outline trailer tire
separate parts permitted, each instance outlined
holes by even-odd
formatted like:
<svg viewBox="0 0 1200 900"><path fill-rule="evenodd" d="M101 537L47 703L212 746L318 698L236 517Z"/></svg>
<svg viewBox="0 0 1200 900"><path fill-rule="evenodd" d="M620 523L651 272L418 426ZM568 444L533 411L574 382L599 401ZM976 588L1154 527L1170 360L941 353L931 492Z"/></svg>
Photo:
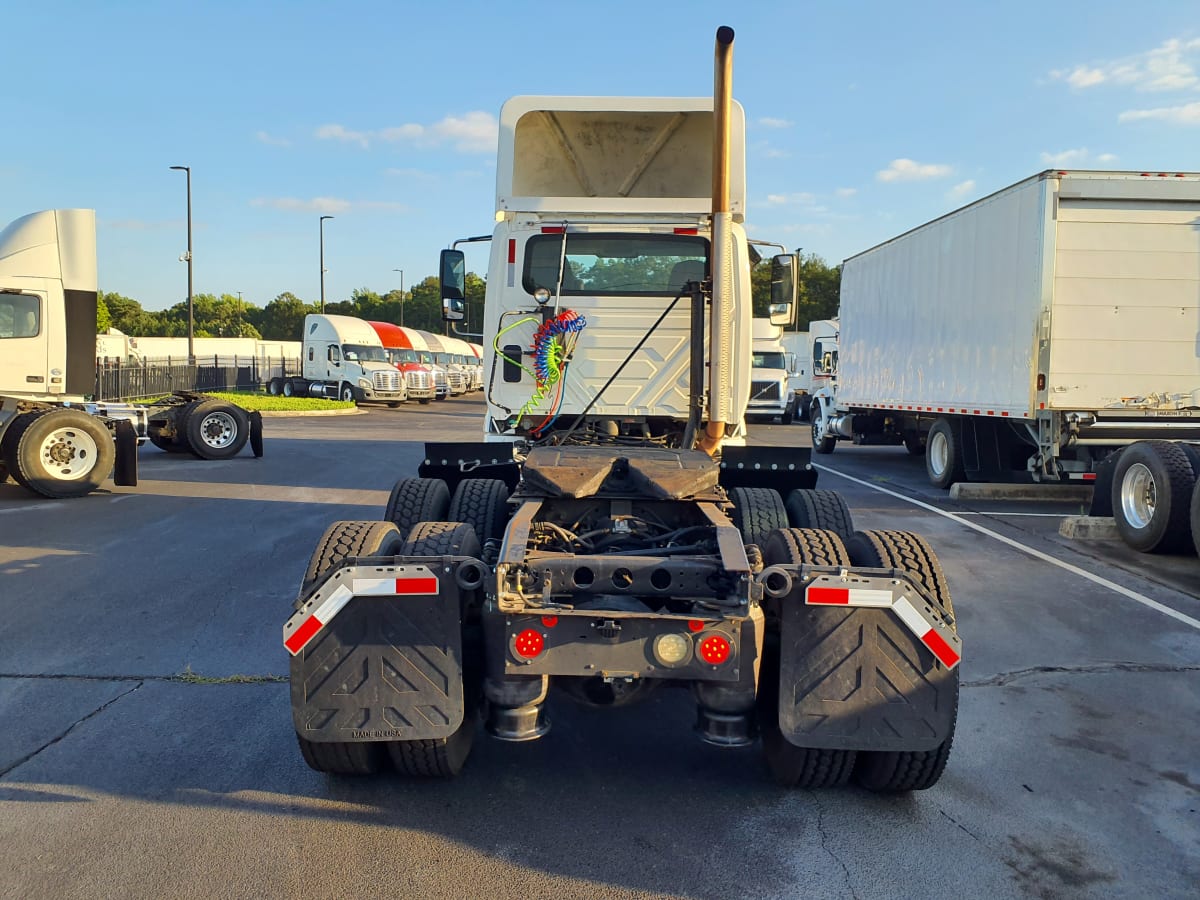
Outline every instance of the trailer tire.
<svg viewBox="0 0 1200 900"><path fill-rule="evenodd" d="M905 571L919 583L939 607L953 629L954 615L948 583L936 554L924 538L914 533L895 531L861 531L855 533L846 543L851 563L855 566L878 568L895 568ZM940 745L928 751L860 751L854 777L863 787L876 792L897 793L929 789L940 779L950 755L955 731L958 705L958 679L954 683L953 705L950 733Z"/></svg>
<svg viewBox="0 0 1200 900"><path fill-rule="evenodd" d="M6 435L5 465L18 483L30 490L51 498L70 498L84 496L100 487L113 469L116 456L114 437L98 419L80 410L65 407L46 410L37 410L18 417Z"/></svg>
<svg viewBox="0 0 1200 900"><path fill-rule="evenodd" d="M195 404L187 413L183 430L192 453L201 458L211 460L225 460L237 455L245 445L249 436L249 416L240 407L222 400L210 399Z"/></svg>
<svg viewBox="0 0 1200 900"><path fill-rule="evenodd" d="M1138 441L1123 449L1113 473L1112 502L1116 529L1126 544L1136 550L1149 553L1173 553L1194 547L1189 508L1196 477L1189 456L1178 443L1161 440Z"/></svg>
<svg viewBox="0 0 1200 900"><path fill-rule="evenodd" d="M505 482L497 479L465 479L458 484L450 503L446 519L469 524L473 527L481 544L502 538L508 521L508 508L509 488Z"/></svg>
<svg viewBox="0 0 1200 900"><path fill-rule="evenodd" d="M302 604L303 599L324 577L328 572L346 558L398 555L403 539L393 522L357 521L337 521L330 525L319 540L307 566L295 606L297 610Z"/></svg>
<svg viewBox="0 0 1200 900"><path fill-rule="evenodd" d="M282 389L281 379L277 377L273 377L268 381L267 388L267 393L272 396L278 396L282 393L283 387Z"/></svg>
<svg viewBox="0 0 1200 900"><path fill-rule="evenodd" d="M811 789L844 786L854 771L857 754L852 750L797 747L784 737L779 725L778 710L780 691L780 672L778 620L768 620L757 703L757 716L764 757L774 780L784 787ZM849 557L839 537L825 530L788 528L771 532L763 547L764 564L849 565Z"/></svg>
<svg viewBox="0 0 1200 900"><path fill-rule="evenodd" d="M422 478L399 479L393 487L383 515L383 520L394 522L402 537L406 538L415 524L428 521L440 521L446 519L450 500L450 494L445 482L440 479Z"/></svg>
<svg viewBox="0 0 1200 900"><path fill-rule="evenodd" d="M1200 555L1200 478L1198 478L1192 494L1190 509L1190 521L1193 541L1197 554Z"/></svg>
<svg viewBox="0 0 1200 900"><path fill-rule="evenodd" d="M461 772L471 751L476 731L481 684L477 673L471 673L473 660L482 658L481 647L476 647L474 652L467 651L471 632L469 625L464 631L464 714L462 724L447 738L393 741L387 743L387 752L396 770L405 775L423 777L453 777ZM479 540L471 526L465 523L428 521L416 524L401 549L401 556L442 556L446 555L478 557L481 552Z"/></svg>
<svg viewBox="0 0 1200 900"><path fill-rule="evenodd" d="M926 438L926 450L925 454L927 475L931 484L942 489L948 489L955 483L965 480L965 473L962 450L961 425L957 422L940 417L931 427Z"/></svg>
<svg viewBox="0 0 1200 900"><path fill-rule="evenodd" d="M837 491L818 489L794 489L788 495L784 504L790 526L797 528L824 529L835 532L844 540L850 537L854 532L853 520L849 509L843 497Z"/></svg>
<svg viewBox="0 0 1200 900"><path fill-rule="evenodd" d="M771 488L734 487L729 490L729 499L735 505L730 515L731 521L741 531L743 544L762 544L773 531L788 527L788 515L782 499L777 491Z"/></svg>
<svg viewBox="0 0 1200 900"><path fill-rule="evenodd" d="M383 748L380 742L312 742L297 734L297 738L303 758L310 768L327 774L363 776L376 774L382 770L385 760Z"/></svg>

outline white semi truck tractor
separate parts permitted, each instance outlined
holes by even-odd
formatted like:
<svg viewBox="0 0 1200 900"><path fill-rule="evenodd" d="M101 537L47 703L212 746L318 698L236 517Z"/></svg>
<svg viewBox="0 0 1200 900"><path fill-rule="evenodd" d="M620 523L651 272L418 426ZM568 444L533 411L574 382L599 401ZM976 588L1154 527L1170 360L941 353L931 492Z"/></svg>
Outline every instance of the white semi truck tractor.
<svg viewBox="0 0 1200 900"><path fill-rule="evenodd" d="M699 737L723 748L759 743L772 773L785 786L833 787L854 778L873 790L901 792L932 787L946 766L954 730L961 650L948 588L932 548L912 532L855 531L840 495L819 489L805 449L746 446L744 421L751 388L751 266L757 251L743 229L746 204L743 112L730 98L733 29L717 31L714 98L524 96L501 109L496 216L484 311L486 413L480 442L426 444L424 464L397 480L381 521L336 521L318 541L282 635L290 662L292 718L304 759L318 771L366 775L388 765L406 774L451 776L464 766L480 723L496 739L525 743L548 732L551 705L568 698L600 708L631 703L674 687L677 700L694 706ZM446 316L461 321L464 293L462 252L443 250L441 284ZM794 255L773 258L772 318L788 321L795 301Z"/></svg>
<svg viewBox="0 0 1200 900"><path fill-rule="evenodd" d="M257 457L262 455L261 415L201 394L180 391L150 406L88 401L95 387L96 361L97 266L94 211L89 209L59 209L39 212L17 219L0 232L0 482L10 478L31 491L52 498L80 497L98 489L111 474L117 485L137 485L137 446L148 439L161 449L191 453L208 459L229 459L250 442Z"/></svg>
<svg viewBox="0 0 1200 900"><path fill-rule="evenodd" d="M392 363L376 329L367 321L354 317L339 315L307 314L303 324L301 375L272 379L267 386L271 394L324 397L346 401L384 403L394 407L408 399L406 378Z"/></svg>

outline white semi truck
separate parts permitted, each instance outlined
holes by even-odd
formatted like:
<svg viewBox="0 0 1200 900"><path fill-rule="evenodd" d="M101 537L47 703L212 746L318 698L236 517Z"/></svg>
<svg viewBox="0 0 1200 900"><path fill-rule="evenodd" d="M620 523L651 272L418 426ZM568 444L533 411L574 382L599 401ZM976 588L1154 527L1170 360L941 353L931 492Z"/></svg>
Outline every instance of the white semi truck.
<svg viewBox="0 0 1200 900"><path fill-rule="evenodd" d="M317 396L356 402L376 402L396 406L408 399L405 376L392 364L376 330L368 322L354 317L338 315L308 314L303 322L301 376L274 378L267 385L269 393L287 396Z"/></svg>
<svg viewBox="0 0 1200 900"><path fill-rule="evenodd" d="M256 456L262 456L261 416L224 401L191 392L178 392L150 406L88 401L95 388L96 358L97 265L94 210L58 209L34 213L13 221L0 234L0 483L11 478L28 490L53 498L81 497L99 488L111 473L117 485L137 485L137 445L147 440L168 451L189 452L207 459L229 459L250 442Z"/></svg>
<svg viewBox="0 0 1200 900"><path fill-rule="evenodd" d="M424 464L395 484L382 521L334 522L317 544L282 636L289 655L293 722L304 759L317 771L367 775L388 764L407 774L451 776L466 763L482 708L488 733L516 743L540 738L551 727L546 706L567 696L600 708L626 704L671 687L695 703L699 736L722 747L761 743L769 768L783 785L811 787L840 786L853 776L874 790L900 792L931 787L946 766L954 728L961 647L943 574L929 545L908 532L855 532L839 495L816 489L805 449L744 446L751 379L751 245L742 226L746 200L743 113L729 96L732 29L718 30L715 98L517 97L501 109L497 203L484 313L487 412L481 442L426 445ZM462 319L464 255L453 248L442 252L442 292L448 319ZM794 255L774 258L773 315L786 322L795 300Z"/></svg>
<svg viewBox="0 0 1200 900"><path fill-rule="evenodd" d="M795 417L799 396L792 386L797 377L797 359L795 354L787 349L782 342L783 326L774 324L769 319L755 318L752 322L751 390L746 416L755 418L778 419L781 424L790 424Z"/></svg>
<svg viewBox="0 0 1200 900"><path fill-rule="evenodd" d="M1180 549L1192 546L1188 508L1200 461L1191 443L1200 439L1200 230L1200 174L1072 171L1045 171L846 260L842 271L836 388L819 392L819 413L813 416L813 447L830 453L838 440L902 444L925 459L930 483L943 488L960 481L1025 480L1095 482L1093 513L1114 515L1125 538L1139 549Z"/></svg>

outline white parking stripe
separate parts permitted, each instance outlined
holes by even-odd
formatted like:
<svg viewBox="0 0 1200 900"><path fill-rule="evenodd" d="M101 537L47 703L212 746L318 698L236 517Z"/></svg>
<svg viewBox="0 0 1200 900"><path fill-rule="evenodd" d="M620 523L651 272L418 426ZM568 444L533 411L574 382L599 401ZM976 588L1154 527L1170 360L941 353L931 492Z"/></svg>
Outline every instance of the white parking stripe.
<svg viewBox="0 0 1200 900"><path fill-rule="evenodd" d="M819 470L842 478L937 514L990 537L1017 550L1079 576L1147 607L1162 613L1196 630L1200 630L1200 621L1137 592L1122 586L988 529L961 516L880 486L821 465L813 465Z"/></svg>

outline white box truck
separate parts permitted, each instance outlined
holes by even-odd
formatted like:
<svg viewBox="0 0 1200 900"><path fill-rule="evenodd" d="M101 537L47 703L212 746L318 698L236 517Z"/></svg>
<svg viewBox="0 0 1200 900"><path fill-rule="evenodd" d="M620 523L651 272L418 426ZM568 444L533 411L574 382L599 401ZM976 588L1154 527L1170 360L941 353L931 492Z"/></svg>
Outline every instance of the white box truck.
<svg viewBox="0 0 1200 900"><path fill-rule="evenodd" d="M844 261L841 284L839 354L835 389L822 392L812 431L815 450L830 453L837 440L902 443L913 453L925 453L929 481L943 488L963 480L1097 481L1095 512L1113 511L1126 538L1145 549L1191 546L1188 505L1200 463L1190 441L1200 440L1200 233L1200 174L1045 171Z"/></svg>
<svg viewBox="0 0 1200 900"><path fill-rule="evenodd" d="M376 402L396 406L407 399L406 378L391 362L376 330L367 322L359 318L339 315L307 314L303 325L301 376L272 379L267 385L269 393L287 396L318 396L357 402Z"/></svg>
<svg viewBox="0 0 1200 900"><path fill-rule="evenodd" d="M489 734L515 743L539 739L551 727L545 706L570 697L597 708L629 704L673 684L678 702L695 702L700 737L722 747L761 743L768 765L782 784L810 788L843 785L852 775L869 788L895 793L932 787L944 770L954 728L961 649L941 569L926 542L905 532L855 532L838 494L816 490L806 448L738 446L750 390L751 248L741 223L745 199L744 116L728 95L732 29L718 31L716 98L518 97L501 109L496 222L483 316L487 409L482 442L429 444L416 476L397 480L381 521L334 522L318 543L282 637L289 654L293 721L305 761L320 771L366 774L389 764L407 774L452 776L465 765L481 711ZM443 250L441 287L450 320L463 319L464 254ZM776 258L773 313L785 322L795 301L794 255Z"/></svg>

